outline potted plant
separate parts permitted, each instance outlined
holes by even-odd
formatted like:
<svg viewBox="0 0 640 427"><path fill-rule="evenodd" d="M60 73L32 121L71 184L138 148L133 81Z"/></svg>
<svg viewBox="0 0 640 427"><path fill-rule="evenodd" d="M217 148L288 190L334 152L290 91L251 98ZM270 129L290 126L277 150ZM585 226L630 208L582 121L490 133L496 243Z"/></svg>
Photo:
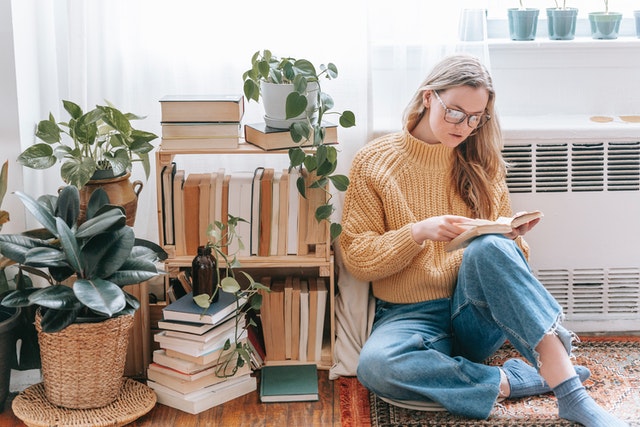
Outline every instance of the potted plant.
<svg viewBox="0 0 640 427"><path fill-rule="evenodd" d="M563 0L561 7L557 0L555 0L556 8L547 8L548 28L549 38L552 40L573 40L575 36L577 16L579 12L577 8L566 7L566 0Z"/></svg>
<svg viewBox="0 0 640 427"><path fill-rule="evenodd" d="M523 4L522 0L519 0L519 8L508 8L508 16L509 32L511 40L520 41L534 40L537 32L537 24L539 12L539 9L535 8L525 8Z"/></svg>
<svg viewBox="0 0 640 427"><path fill-rule="evenodd" d="M21 313L20 308L6 307L0 307L0 412L2 412L9 393L11 370L14 359L16 350L15 343L16 339L15 334L15 330L19 323ZM0 207L7 191L8 163L6 160L0 171ZM0 267L0 302L9 290L7 281L4 270L4 267ZM2 225L9 220L9 212L0 209L0 230L2 229Z"/></svg>
<svg viewBox="0 0 640 427"><path fill-rule="evenodd" d="M622 20L622 13L609 11L609 0L604 0L605 8L605 12L589 12L589 19L591 30L592 39L617 39L619 31L620 24Z"/></svg>
<svg viewBox="0 0 640 427"><path fill-rule="evenodd" d="M122 385L129 330L133 323L133 315L139 307L138 299L123 291L123 286L139 283L150 279L158 274L155 262L158 256L156 252L136 239L132 228L127 226L123 207L108 204L105 190L97 189L88 202L85 223L78 224L80 205L79 190L74 186L65 186L57 196L47 195L36 200L20 192L15 192L30 212L45 228L29 234L0 235L0 253L18 264L19 269L46 280L48 286L19 289L9 294L1 303L6 307L18 307L39 306L36 322L41 353L44 388L47 399L55 405L72 408L88 408L104 406L116 399Z"/></svg>
<svg viewBox="0 0 640 427"><path fill-rule="evenodd" d="M39 122L35 134L42 141L25 149L18 157L18 163L34 169L46 169L61 162L60 174L64 182L81 190L81 221L88 200L95 188L104 187L112 203L123 206L127 215L128 225L133 226L137 205L137 197L142 188L142 184L139 180L132 184L129 180L132 165L136 162L142 163L147 180L150 174L150 163L149 154L154 148L150 142L157 138L155 134L133 128L131 121L145 118L131 113L123 113L111 104L99 105L85 114L80 106L70 101L62 100L63 105L70 117L68 122L57 122L51 112L48 119Z"/></svg>
<svg viewBox="0 0 640 427"><path fill-rule="evenodd" d="M355 115L348 110L341 113L330 111L334 106L334 102L330 95L322 91L321 84L322 79L335 79L338 75L337 67L333 63L323 64L317 69L309 60L286 57L278 58L268 50L255 52L251 59L251 68L243 74L245 96L249 101L253 100L257 102L262 98L265 111L265 122L271 127L278 127L289 129L293 142L300 143L310 141L313 149L306 151L299 147L289 148L290 167L304 168L311 176L307 183L302 172L297 182L297 187L301 195L306 196L306 188L323 188L327 193L327 202L316 208L315 216L318 221L327 220L330 224L331 240L335 239L341 232L340 223L332 223L330 217L334 209L328 189L329 181L339 191L345 191L349 183L347 176L334 173L337 166L337 149L331 145L324 144L326 125L325 114L337 114L340 127L348 128L355 125ZM278 93L273 104L271 97L274 93Z"/></svg>

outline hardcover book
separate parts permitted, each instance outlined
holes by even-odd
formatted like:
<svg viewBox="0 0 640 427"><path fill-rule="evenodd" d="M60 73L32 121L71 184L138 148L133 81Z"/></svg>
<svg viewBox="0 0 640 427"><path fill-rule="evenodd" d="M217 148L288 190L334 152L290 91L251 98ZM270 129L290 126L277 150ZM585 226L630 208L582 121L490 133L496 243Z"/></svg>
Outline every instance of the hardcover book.
<svg viewBox="0 0 640 427"><path fill-rule="evenodd" d="M241 95L229 94L231 95L170 95L160 98L162 122L185 122L189 123L198 122L240 122L244 113L244 97Z"/></svg>
<svg viewBox="0 0 640 427"><path fill-rule="evenodd" d="M284 402L307 401L315 401L319 399L318 390L318 383L317 366L314 364L304 364L302 365L274 366L263 366L261 370L260 393L260 398L262 402Z"/></svg>
<svg viewBox="0 0 640 427"><path fill-rule="evenodd" d="M272 128L263 123L254 123L244 125L245 141L266 150L276 150L297 147L311 146L313 141L310 139L306 141L294 142L290 135L289 130ZM335 144L338 142L337 135L337 125L329 123L325 123L325 133L324 144Z"/></svg>
<svg viewBox="0 0 640 427"><path fill-rule="evenodd" d="M238 306L242 306L246 301L246 297L242 297L236 305L236 295L219 290L219 296L218 300L205 310L197 305L193 300L193 294L189 293L176 301L163 308L163 316L165 320L174 320L186 322L198 323L217 324L224 320L238 308Z"/></svg>

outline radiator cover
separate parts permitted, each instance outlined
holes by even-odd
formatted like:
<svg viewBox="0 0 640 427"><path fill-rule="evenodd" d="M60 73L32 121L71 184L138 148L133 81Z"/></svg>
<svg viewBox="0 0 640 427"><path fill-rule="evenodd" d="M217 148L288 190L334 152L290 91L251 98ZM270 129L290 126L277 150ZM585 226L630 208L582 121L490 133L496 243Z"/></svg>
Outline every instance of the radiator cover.
<svg viewBox="0 0 640 427"><path fill-rule="evenodd" d="M640 142L636 140L613 141L603 138L595 141L566 142L555 140L529 142L525 139L506 141L503 152L505 158L511 165L507 179L514 211L540 209L546 217L525 237L531 248L530 263L535 275L560 303L566 315L566 326L577 332L619 332L640 330Z"/></svg>

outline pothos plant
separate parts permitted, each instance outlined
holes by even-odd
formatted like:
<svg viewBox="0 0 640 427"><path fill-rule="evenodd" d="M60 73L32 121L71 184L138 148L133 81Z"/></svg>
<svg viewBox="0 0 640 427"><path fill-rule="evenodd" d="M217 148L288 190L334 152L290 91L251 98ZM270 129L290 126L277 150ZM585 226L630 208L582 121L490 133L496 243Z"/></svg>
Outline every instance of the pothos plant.
<svg viewBox="0 0 640 427"><path fill-rule="evenodd" d="M250 349L249 345L240 339L244 329L257 326L250 313L259 310L262 304L262 296L259 291L269 291L269 288L254 280L250 274L245 271L239 271L249 284L242 287L236 275L241 265L237 257L237 253L227 253L235 239L239 252L244 246L241 237L236 233L238 223L247 221L229 214L227 224L217 221L209 225L207 232L208 238L207 247L211 248L216 264L215 268L217 283L212 295L202 294L193 296L194 302L205 311L212 304L218 292L223 291L235 295L235 331L233 341L227 338L219 358L215 374L220 377L233 376L239 368L251 362Z"/></svg>
<svg viewBox="0 0 640 427"><path fill-rule="evenodd" d="M337 115L339 125L345 129L356 125L354 112L348 110L341 112L330 111L334 106L334 101L328 93L322 91L321 81L338 78L338 70L334 63L321 64L318 69L308 60L289 57L275 57L269 49L255 52L251 59L251 68L243 73L244 84L243 89L246 99L258 102L262 94L260 82L292 85L292 91L287 97L285 103L286 119L296 118L306 112L303 119L292 124L289 129L292 140L296 143L312 141L312 150L303 150L300 146L288 149L290 168L304 168L314 176L309 188L320 188L327 192L327 202L316 209L315 216L317 221L327 220L330 224L331 241L340 235L342 229L341 225L331 221L331 215L335 209L331 201L332 196L328 189L329 182L339 191L346 191L349 181L347 176L335 173L338 162L338 152L335 147L324 143L326 128L324 120L326 115ZM316 95L316 106L312 109L308 109L309 103L307 97L312 82ZM305 198L307 185L302 173L296 183L299 193Z"/></svg>

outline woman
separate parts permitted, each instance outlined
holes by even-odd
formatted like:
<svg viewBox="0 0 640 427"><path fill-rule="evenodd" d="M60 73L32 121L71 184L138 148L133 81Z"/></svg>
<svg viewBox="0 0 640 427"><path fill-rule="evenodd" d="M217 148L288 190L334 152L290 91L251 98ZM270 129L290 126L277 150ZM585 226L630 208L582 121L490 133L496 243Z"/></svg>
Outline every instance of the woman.
<svg viewBox="0 0 640 427"><path fill-rule="evenodd" d="M581 382L590 374L586 368L573 366L570 359L572 334L560 325L562 309L533 275L527 265L528 247L522 236L537 224L536 219L506 235L488 235L473 239L466 249L446 253L444 244L465 230L463 223L471 218L493 218L512 215L505 178L506 167L501 155L501 134L494 110L495 96L490 75L478 59L461 54L445 58L434 68L404 111L404 131L379 138L361 149L353 161L342 217L343 232L340 239L345 265L356 278L371 282L376 302L376 314L372 331L361 352L357 372L360 381L380 397L403 401L436 401L452 413L480 419L487 418L498 398L515 398L554 391L558 399L559 416L592 427L625 425L596 404L587 394ZM508 339L533 366L519 359L508 360L502 368L482 364Z"/></svg>

